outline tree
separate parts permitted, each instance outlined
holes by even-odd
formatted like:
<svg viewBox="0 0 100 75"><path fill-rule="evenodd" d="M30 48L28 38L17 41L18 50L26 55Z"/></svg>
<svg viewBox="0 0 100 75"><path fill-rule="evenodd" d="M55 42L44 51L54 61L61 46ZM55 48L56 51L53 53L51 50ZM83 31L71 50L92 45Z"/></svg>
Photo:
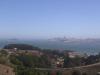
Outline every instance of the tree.
<svg viewBox="0 0 100 75"><path fill-rule="evenodd" d="M71 59L68 55L64 57L64 68L72 67L71 66Z"/></svg>
<svg viewBox="0 0 100 75"><path fill-rule="evenodd" d="M47 75L51 75L50 71L48 71Z"/></svg>
<svg viewBox="0 0 100 75"><path fill-rule="evenodd" d="M0 50L0 53L3 55L8 55L8 52L4 50Z"/></svg>
<svg viewBox="0 0 100 75"><path fill-rule="evenodd" d="M87 75L87 73L82 73L82 75Z"/></svg>
<svg viewBox="0 0 100 75"><path fill-rule="evenodd" d="M60 71L58 71L56 75L62 75Z"/></svg>
<svg viewBox="0 0 100 75"><path fill-rule="evenodd" d="M26 44L9 44L5 46L4 45L4 49L12 49L17 48L19 50L40 50L40 48L30 45Z"/></svg>
<svg viewBox="0 0 100 75"><path fill-rule="evenodd" d="M71 74L74 75L80 75L82 74L78 71L75 71Z"/></svg>

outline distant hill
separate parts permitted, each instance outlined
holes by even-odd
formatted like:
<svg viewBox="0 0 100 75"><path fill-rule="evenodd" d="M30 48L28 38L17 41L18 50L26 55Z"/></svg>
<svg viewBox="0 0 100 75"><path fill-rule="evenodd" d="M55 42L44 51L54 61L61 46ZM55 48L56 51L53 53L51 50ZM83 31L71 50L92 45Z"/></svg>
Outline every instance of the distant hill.
<svg viewBox="0 0 100 75"><path fill-rule="evenodd" d="M100 38L87 38L83 39L81 38L73 38L61 37L63 38L58 37L57 38L47 39L50 41L54 41L67 42L73 42L71 43L77 42L81 43L82 42L98 42L99 41L100 43Z"/></svg>
<svg viewBox="0 0 100 75"><path fill-rule="evenodd" d="M4 49L12 49L16 48L20 50L39 50L39 48L37 47L31 46L33 45L23 44L9 44L5 46L4 45Z"/></svg>

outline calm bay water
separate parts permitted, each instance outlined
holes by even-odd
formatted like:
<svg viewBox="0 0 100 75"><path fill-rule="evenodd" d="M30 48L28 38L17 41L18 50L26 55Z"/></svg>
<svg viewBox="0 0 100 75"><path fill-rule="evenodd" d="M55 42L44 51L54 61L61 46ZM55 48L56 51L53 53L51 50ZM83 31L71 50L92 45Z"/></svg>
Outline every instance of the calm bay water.
<svg viewBox="0 0 100 75"><path fill-rule="evenodd" d="M43 49L51 49L66 50L70 50L77 51L81 53L84 53L95 54L100 52L100 41L86 42L67 42L55 41L41 40L8 40L4 41L6 40L1 40L0 43L0 47L3 48L4 46L8 44L19 43L28 44L39 47Z"/></svg>

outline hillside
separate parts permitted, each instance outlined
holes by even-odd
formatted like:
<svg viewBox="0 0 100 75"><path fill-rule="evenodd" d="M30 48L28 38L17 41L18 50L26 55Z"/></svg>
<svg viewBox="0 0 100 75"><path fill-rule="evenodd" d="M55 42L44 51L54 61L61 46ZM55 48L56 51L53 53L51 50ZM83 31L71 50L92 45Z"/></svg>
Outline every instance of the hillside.
<svg viewBox="0 0 100 75"><path fill-rule="evenodd" d="M42 74L42 71L51 72L51 75L54 75L52 74L57 75L98 75L98 74L100 71L100 63L95 63L97 64L92 64L90 65L77 67L69 68L58 68L54 69L42 68L36 68L36 70L40 70Z"/></svg>
<svg viewBox="0 0 100 75"><path fill-rule="evenodd" d="M15 75L13 68L10 67L5 65L0 64L0 75Z"/></svg>
<svg viewBox="0 0 100 75"><path fill-rule="evenodd" d="M77 73L77 75L93 75L97 75L100 71L100 63L97 63L95 64L84 66L77 67L64 70L63 75L68 75L66 74L71 75L76 75L75 73Z"/></svg>
<svg viewBox="0 0 100 75"><path fill-rule="evenodd" d="M39 50L39 48L38 47L34 47L30 45L24 44L9 44L5 46L4 45L4 49L14 49L15 48L19 50Z"/></svg>

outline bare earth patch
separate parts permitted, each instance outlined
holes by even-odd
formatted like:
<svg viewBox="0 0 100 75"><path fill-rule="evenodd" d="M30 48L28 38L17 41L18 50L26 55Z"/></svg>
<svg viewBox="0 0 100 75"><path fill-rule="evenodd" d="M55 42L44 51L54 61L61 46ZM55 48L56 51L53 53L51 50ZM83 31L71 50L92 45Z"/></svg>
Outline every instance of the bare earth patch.
<svg viewBox="0 0 100 75"><path fill-rule="evenodd" d="M12 68L8 66L2 65L0 63L0 75L15 75L13 68Z"/></svg>

